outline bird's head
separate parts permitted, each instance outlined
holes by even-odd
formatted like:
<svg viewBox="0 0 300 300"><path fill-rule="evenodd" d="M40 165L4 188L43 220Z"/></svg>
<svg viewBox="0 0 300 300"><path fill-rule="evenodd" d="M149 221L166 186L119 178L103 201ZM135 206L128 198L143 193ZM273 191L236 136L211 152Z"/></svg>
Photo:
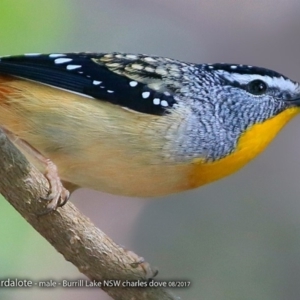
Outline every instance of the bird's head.
<svg viewBox="0 0 300 300"><path fill-rule="evenodd" d="M212 95L211 99L218 110L218 115L223 121L226 126L232 127L232 124L236 129L245 130L256 123L262 123L267 120L276 116L284 111L292 109L293 110L300 108L300 85L296 82L274 71L262 68L243 65L221 64L206 65L206 70L214 77L217 83L211 90Z"/></svg>
<svg viewBox="0 0 300 300"><path fill-rule="evenodd" d="M268 145L287 122L300 111L300 85L286 77L276 72L262 68L242 65L223 64L199 65L199 71L191 88L196 87L198 92L192 106L194 110L193 115L195 120L190 121L188 129L197 127L198 131L190 130L189 134L191 137L183 153L194 157L195 168L192 176L195 187L224 177L238 170L259 154Z"/></svg>
<svg viewBox="0 0 300 300"><path fill-rule="evenodd" d="M212 64L210 65L199 65L194 74L194 81L190 80L189 88L184 87L182 92L194 90L194 99L191 106L194 110L196 121L190 120L190 128L198 128L198 132L192 129L190 133L192 147L186 147L184 151L192 156L196 155L201 156L207 161L217 161L243 148L251 149L247 155L252 156L251 150L257 154L271 141L282 127L295 115L300 111L300 85L286 77L276 72L262 68L243 65L223 64ZM241 139L251 132L251 138ZM190 94L185 94L187 99Z"/></svg>

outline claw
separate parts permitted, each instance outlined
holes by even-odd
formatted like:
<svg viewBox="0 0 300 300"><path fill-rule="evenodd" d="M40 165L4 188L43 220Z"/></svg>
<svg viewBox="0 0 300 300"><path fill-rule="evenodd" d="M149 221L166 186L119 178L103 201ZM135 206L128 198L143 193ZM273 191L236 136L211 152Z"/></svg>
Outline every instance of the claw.
<svg viewBox="0 0 300 300"><path fill-rule="evenodd" d="M2 128L8 138L24 152L28 154L28 155L36 160L46 166L45 174L44 174L47 179L49 183L49 188L50 192L47 197L41 197L41 199L49 202L47 206L46 210L40 213L37 213L37 215L44 215L49 213L66 204L70 196L70 192L64 187L58 175L58 171L56 166L51 160L44 157L40 152L25 141L16 136L15 134L4 128ZM74 190L78 188L75 184L69 183L69 186Z"/></svg>
<svg viewBox="0 0 300 300"><path fill-rule="evenodd" d="M48 159L45 161L46 165L46 170L45 174L44 174L47 179L49 183L50 188L50 192L48 196L46 197L42 197L41 199L49 202L47 206L46 210L41 213L38 214L40 215L44 215L49 213L55 210L59 207L63 206L67 203L70 196L70 192L66 189L64 187L58 175L57 168L55 164L51 161Z"/></svg>
<svg viewBox="0 0 300 300"><path fill-rule="evenodd" d="M148 279L149 280L154 278L158 273L158 269L154 268L151 267L149 263L147 263L143 257L140 257L132 251L124 249L134 260L134 262L129 265L133 268L141 267L145 274L146 279Z"/></svg>

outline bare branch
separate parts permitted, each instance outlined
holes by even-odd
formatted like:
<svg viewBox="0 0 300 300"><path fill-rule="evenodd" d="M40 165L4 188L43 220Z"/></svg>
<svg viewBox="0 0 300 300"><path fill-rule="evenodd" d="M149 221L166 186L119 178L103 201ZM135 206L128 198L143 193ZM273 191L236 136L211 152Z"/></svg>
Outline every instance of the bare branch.
<svg viewBox="0 0 300 300"><path fill-rule="evenodd" d="M145 281L153 276L154 272L147 263L140 263L139 257L132 252L124 249L116 244L100 230L94 226L90 220L79 212L74 205L70 203L54 212L44 216L37 216L36 212L42 212L45 208L43 201L37 201L47 195L48 182L42 174L30 164L27 161L24 157L11 143L6 137L0 129L0 192L29 223L59 252L69 261L75 265L78 269L90 279L102 282L109 279L134 281L135 280ZM172 295L167 291L161 288L122 288L114 287L112 288L102 287L113 299L128 300L169 300L180 299Z"/></svg>

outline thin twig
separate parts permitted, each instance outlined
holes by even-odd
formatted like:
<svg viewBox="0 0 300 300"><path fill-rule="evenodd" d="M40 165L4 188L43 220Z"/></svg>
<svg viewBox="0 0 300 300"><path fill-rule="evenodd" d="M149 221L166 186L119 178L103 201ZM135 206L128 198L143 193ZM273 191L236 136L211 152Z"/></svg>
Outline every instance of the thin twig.
<svg viewBox="0 0 300 300"><path fill-rule="evenodd" d="M47 195L48 182L42 174L26 160L23 156L6 137L4 133L0 130L0 192L19 213L59 252L64 256L66 260L72 263L84 274L90 279L102 283L104 280L139 281L144 283L155 274L148 263L143 263L137 255L130 251L124 249L116 244L100 230L94 226L90 220L79 212L73 204L69 203L63 207L54 212L44 216L39 216L35 213L42 212L45 208L45 202L38 200ZM114 287L105 287L100 287L107 292L113 299L128 300L174 300L179 298L172 295L164 289L146 287L142 288Z"/></svg>

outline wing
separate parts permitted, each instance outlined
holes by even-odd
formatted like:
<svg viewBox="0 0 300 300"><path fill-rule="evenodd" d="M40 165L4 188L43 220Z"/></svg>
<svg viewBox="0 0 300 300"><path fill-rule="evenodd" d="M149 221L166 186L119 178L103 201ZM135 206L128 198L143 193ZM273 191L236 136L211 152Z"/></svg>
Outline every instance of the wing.
<svg viewBox="0 0 300 300"><path fill-rule="evenodd" d="M155 115L164 115L176 102L173 96L176 96L176 92L181 86L180 80L181 73L181 69L185 64L175 60L152 56L115 53L74 53L54 54L28 54L20 56L11 56L1 57L0 64L0 74L9 75L20 77L29 80L89 96L100 100L105 101L140 112Z"/></svg>

